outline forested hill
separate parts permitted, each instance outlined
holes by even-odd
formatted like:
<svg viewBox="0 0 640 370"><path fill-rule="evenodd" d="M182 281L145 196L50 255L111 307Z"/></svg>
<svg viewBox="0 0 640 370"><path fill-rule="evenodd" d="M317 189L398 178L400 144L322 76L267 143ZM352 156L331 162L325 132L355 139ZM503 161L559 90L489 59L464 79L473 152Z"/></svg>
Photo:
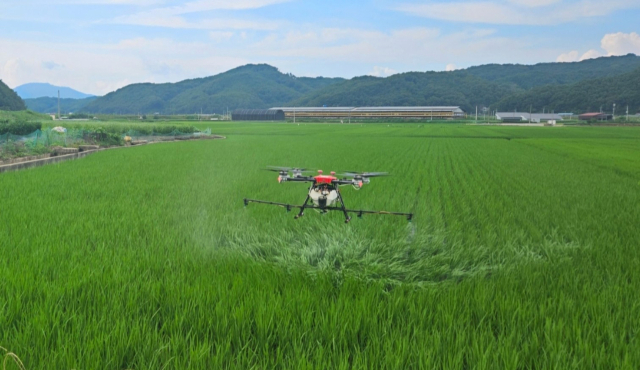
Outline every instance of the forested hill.
<svg viewBox="0 0 640 370"><path fill-rule="evenodd" d="M35 112L46 113L57 113L58 109L58 99L50 97L39 97L41 98L28 99L24 99L27 108ZM82 99L65 98L60 100L60 109L62 114L67 114L71 112L84 112L87 104L98 98L94 96Z"/></svg>
<svg viewBox="0 0 640 370"><path fill-rule="evenodd" d="M501 100L508 95L520 91L510 86L487 81L467 73L427 72L412 72L393 75L385 78L365 76L359 77L331 86L292 102L292 106L407 106L452 105L459 106L468 111L476 105L482 105Z"/></svg>
<svg viewBox="0 0 640 370"><path fill-rule="evenodd" d="M600 58L572 63L544 63L533 65L486 65L450 72L409 72L382 78L367 76L346 80L339 78L305 78L282 73L276 68L265 64L244 66L210 77L188 80L176 83L155 84L147 83L130 85L90 102L83 107L73 106L75 112L102 113L144 113L179 114L204 112L209 113L220 113L238 108L268 108L276 106L325 106L447 105L460 106L468 112L475 110L475 106L494 106L499 102L510 105L522 96L533 96L542 92L546 95L553 91L569 91L555 88L561 86L572 86L581 82L598 79L598 83L611 80L614 85L623 81L618 77L640 68L640 57L630 54L625 56ZM626 89L617 99L631 101L634 92ZM597 101L602 98L601 91L587 98L583 95L584 101ZM587 108L580 105L564 105L568 107ZM532 89L532 95L523 94Z"/></svg>
<svg viewBox="0 0 640 370"><path fill-rule="evenodd" d="M130 85L95 100L84 107L83 111L94 113L151 113L158 112L163 114L194 113L202 111L209 113L223 113L226 109L245 108L267 108L283 105L315 90L344 80L339 78L315 78L297 77L290 74L283 74L274 67L264 64L243 66L211 77L187 80L176 83L155 84L147 83Z"/></svg>
<svg viewBox="0 0 640 370"><path fill-rule="evenodd" d="M486 65L450 72L413 72L394 75L386 78L358 77L311 93L289 104L297 106L366 106L399 105L405 106L420 105L447 105L460 106L468 112L473 111L476 106L491 106L504 99L525 92L534 87L541 86L553 87L562 84L591 80L595 78L610 79L640 68L640 57L631 54L619 57L606 57L574 63L546 63L528 66L524 65Z"/></svg>
<svg viewBox="0 0 640 370"><path fill-rule="evenodd" d="M454 73L465 72L489 81L513 85L526 90L539 86L572 84L583 80L615 76L630 72L640 67L640 57L633 54L622 56L603 57L570 63L542 63L533 65L491 64L473 67Z"/></svg>
<svg viewBox="0 0 640 370"><path fill-rule="evenodd" d="M497 104L497 109L506 111L519 110L529 111L530 107L535 111L541 111L544 107L547 111L580 113L589 112L598 112L602 106L604 111L611 112L615 102L619 116L625 112L628 105L630 114L640 113L640 67L635 71L617 76L588 80L569 85L537 87L526 92L507 97Z"/></svg>
<svg viewBox="0 0 640 370"><path fill-rule="evenodd" d="M0 110L9 111L13 111L26 110L25 104L23 101L16 93L0 80Z"/></svg>

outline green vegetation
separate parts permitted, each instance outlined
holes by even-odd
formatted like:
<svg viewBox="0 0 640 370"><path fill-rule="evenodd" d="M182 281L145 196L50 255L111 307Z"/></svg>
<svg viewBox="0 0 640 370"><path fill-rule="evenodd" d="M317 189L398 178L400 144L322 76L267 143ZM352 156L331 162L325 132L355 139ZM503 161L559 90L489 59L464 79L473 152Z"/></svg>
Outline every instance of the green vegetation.
<svg viewBox="0 0 640 370"><path fill-rule="evenodd" d="M14 122L37 121L41 121L43 122L52 121L51 117L45 114L42 114L27 110L23 111L6 111L0 110L0 122Z"/></svg>
<svg viewBox="0 0 640 370"><path fill-rule="evenodd" d="M627 106L629 106L630 115L640 111L640 67L635 71L617 76L579 82L571 85L538 87L526 92L508 97L497 104L498 108L509 111L516 109L528 110L531 105L537 109L544 107L549 111L562 112L599 112L601 107L607 112L611 112L613 103L616 103L618 108L616 112L619 115L625 115Z"/></svg>
<svg viewBox="0 0 640 370"><path fill-rule="evenodd" d="M42 122L36 121L0 121L0 135L6 134L21 135L25 135L30 134L42 128Z"/></svg>
<svg viewBox="0 0 640 370"><path fill-rule="evenodd" d="M87 104L82 111L94 113L155 113L170 114L199 113L201 110L208 113L224 113L228 108L233 109L239 107L268 108L287 103L313 90L341 81L343 79L297 77L279 72L274 66L262 65L246 65L212 77L187 80L173 84L136 84L125 87Z"/></svg>
<svg viewBox="0 0 640 370"><path fill-rule="evenodd" d="M184 81L173 84L134 84L97 99L63 102L63 111L84 112L95 114L147 114L160 113L164 115L208 113L221 113L238 108L269 108L277 106L324 106L447 105L461 106L469 112L474 111L476 106L490 106L536 87L545 86L534 93L551 89L556 85L566 85L601 78L616 85L619 76L640 68L640 57L631 54L626 56L600 58L574 63L545 63L533 65L485 65L452 72L410 72L383 78L367 76L346 80L338 78L309 78L280 73L277 69L268 65L246 65L215 76ZM30 108L42 112L56 111L54 101L49 98L26 101ZM622 100L637 101L635 94L635 90L617 91ZM601 95L587 96L589 101L600 101ZM577 105L574 111L578 112L589 106Z"/></svg>
<svg viewBox="0 0 640 370"><path fill-rule="evenodd" d="M298 106L394 106L451 105L460 106L467 111L471 111L472 107L489 102L497 101L516 91L506 86L484 80L466 73L426 72L412 72L394 75L386 78L380 78L368 76L358 77L348 81L325 88L296 101L291 105Z"/></svg>
<svg viewBox="0 0 640 370"><path fill-rule="evenodd" d="M38 112L45 113L58 113L58 99L50 97L40 97L42 98L23 99L28 109ZM70 112L81 112L87 104L95 100L97 97L88 97L90 98L78 99L74 99L68 98L64 99L60 99L60 108L61 114L67 115Z"/></svg>
<svg viewBox="0 0 640 370"><path fill-rule="evenodd" d="M325 124L217 123L212 130L228 139L154 145L102 152L83 159L26 171L1 174L2 208L0 220L0 345L17 354L29 369L130 368L204 369L219 368L380 368L575 369L602 368L635 369L640 361L640 228L640 130L632 127L508 127L406 124L329 125ZM306 192L303 184L277 184L273 175L261 170L267 165L302 165L328 170L390 171L393 176L376 179L362 190L342 189L348 206L414 212L414 223L390 216L364 217L345 226L341 215L310 212L299 221L281 208L257 205L242 208L242 197L301 203Z"/></svg>
<svg viewBox="0 0 640 370"><path fill-rule="evenodd" d="M23 100L1 80L0 81L0 111L16 111L27 110Z"/></svg>
<svg viewBox="0 0 640 370"><path fill-rule="evenodd" d="M569 63L541 63L534 65L492 64L467 68L466 72L489 81L516 86L521 89L528 90L536 87L548 85L567 85L583 81L606 77L613 77L628 73L640 68L640 58L632 53L625 56L604 57Z"/></svg>

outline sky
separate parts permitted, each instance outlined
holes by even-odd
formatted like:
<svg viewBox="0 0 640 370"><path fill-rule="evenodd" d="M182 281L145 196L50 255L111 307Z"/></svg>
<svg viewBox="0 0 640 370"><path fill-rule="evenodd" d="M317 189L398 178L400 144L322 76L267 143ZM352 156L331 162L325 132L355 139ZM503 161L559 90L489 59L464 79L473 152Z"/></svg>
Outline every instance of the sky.
<svg viewBox="0 0 640 370"><path fill-rule="evenodd" d="M146 82L161 83L214 75L248 63L268 63L283 72L300 76L351 77L365 75L384 76L410 71L444 71L491 63L509 63L572 62L595 57L634 53L640 55L640 0L464 0L458 1L372 0L18 0L0 0L0 79L13 88L28 82L43 82L70 87L86 93L102 95L132 83Z"/></svg>

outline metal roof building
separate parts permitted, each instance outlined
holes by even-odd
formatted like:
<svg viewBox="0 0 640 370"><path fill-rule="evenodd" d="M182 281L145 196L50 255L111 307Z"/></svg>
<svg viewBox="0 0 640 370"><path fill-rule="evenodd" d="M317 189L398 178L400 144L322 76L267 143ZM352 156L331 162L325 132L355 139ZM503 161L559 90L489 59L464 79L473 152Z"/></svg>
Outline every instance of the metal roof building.
<svg viewBox="0 0 640 370"><path fill-rule="evenodd" d="M560 121L564 119L560 114L546 113L510 112L496 112L496 119L500 120L504 122L534 122L536 123L552 121Z"/></svg>
<svg viewBox="0 0 640 370"><path fill-rule="evenodd" d="M380 107L283 107L273 108L271 109L282 110L287 118L299 117L300 118L441 118L451 118L464 117L465 113L459 106L414 106L410 107L400 106L382 106Z"/></svg>
<svg viewBox="0 0 640 370"><path fill-rule="evenodd" d="M237 121L281 121L285 120L285 115L283 111L278 109L237 109L232 112L232 120Z"/></svg>

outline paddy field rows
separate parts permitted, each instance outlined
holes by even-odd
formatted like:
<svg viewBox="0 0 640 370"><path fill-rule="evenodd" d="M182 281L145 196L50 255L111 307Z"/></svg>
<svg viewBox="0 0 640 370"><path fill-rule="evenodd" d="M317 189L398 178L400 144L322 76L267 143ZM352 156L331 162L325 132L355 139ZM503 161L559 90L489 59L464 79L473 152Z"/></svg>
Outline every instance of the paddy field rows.
<svg viewBox="0 0 640 370"><path fill-rule="evenodd" d="M640 130L632 127L514 127L402 124L341 125L329 124L203 123L228 139L154 145L103 152L75 161L0 176L0 345L18 354L28 368L452 368L635 368L640 361L640 230ZM281 208L258 205L242 206L243 197L298 203L305 199L305 184L277 184L274 174L260 170L268 165L301 166L331 170L389 171L393 176L375 179L361 190L342 189L348 207L415 213L413 223L394 216L366 216L345 226L341 215L309 212L299 221Z"/></svg>

